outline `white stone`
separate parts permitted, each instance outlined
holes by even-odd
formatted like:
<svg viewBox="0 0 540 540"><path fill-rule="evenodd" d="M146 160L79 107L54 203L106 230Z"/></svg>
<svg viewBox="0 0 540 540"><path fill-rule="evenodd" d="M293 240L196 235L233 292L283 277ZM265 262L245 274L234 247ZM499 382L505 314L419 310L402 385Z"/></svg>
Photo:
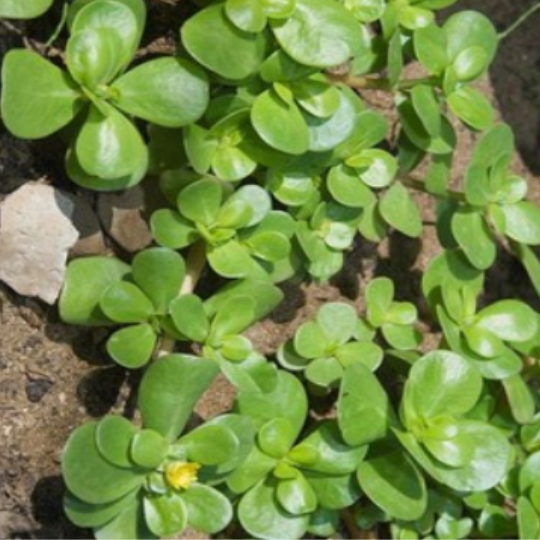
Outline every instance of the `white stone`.
<svg viewBox="0 0 540 540"><path fill-rule="evenodd" d="M60 191L48 185L37 183L28 183L7 197L0 204L0 279L20 294L28 296L35 296L52 305L58 297L64 280L66 262L69 249L73 247L80 235L70 218L75 211L75 202Z"/></svg>

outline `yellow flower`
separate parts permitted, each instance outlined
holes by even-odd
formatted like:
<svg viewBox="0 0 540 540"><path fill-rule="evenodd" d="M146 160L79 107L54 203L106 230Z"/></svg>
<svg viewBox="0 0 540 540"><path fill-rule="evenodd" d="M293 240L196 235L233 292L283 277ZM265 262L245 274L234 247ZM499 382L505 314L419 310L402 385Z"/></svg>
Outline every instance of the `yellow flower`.
<svg viewBox="0 0 540 540"><path fill-rule="evenodd" d="M190 487L192 483L197 480L197 473L201 466L200 464L196 463L181 462L177 461L178 462L173 462L167 465L165 469L165 476L168 483L175 489L186 489Z"/></svg>

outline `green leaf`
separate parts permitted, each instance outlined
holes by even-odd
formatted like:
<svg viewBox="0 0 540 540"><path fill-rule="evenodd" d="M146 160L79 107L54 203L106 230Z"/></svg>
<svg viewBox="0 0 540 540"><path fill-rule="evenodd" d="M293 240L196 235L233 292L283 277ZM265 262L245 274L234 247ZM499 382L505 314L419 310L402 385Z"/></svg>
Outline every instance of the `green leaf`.
<svg viewBox="0 0 540 540"><path fill-rule="evenodd" d="M204 424L184 435L175 445L186 455L189 460L200 463L204 465L218 465L231 460L234 456L239 447L239 441L234 432L223 425L215 424Z"/></svg>
<svg viewBox="0 0 540 540"><path fill-rule="evenodd" d="M276 500L276 481L267 480L260 482L255 486L242 498L238 507L238 517L243 528L250 534L257 538L271 539L277 538L300 539L306 531L308 523L308 515L293 515L285 511Z"/></svg>
<svg viewBox="0 0 540 540"><path fill-rule="evenodd" d="M345 162L350 166L359 168L358 173L362 181L367 185L374 188L381 188L389 186L394 179L397 172L397 164L395 158L387 152L377 149L368 149L363 151L357 156L359 161L355 161L356 155L350 158Z"/></svg>
<svg viewBox="0 0 540 540"><path fill-rule="evenodd" d="M131 439L136 431L135 427L128 419L118 416L106 416L96 425L95 437L95 441L98 452L108 461L115 466L125 468L133 468L133 463L130 458L129 450Z"/></svg>
<svg viewBox="0 0 540 540"><path fill-rule="evenodd" d="M456 539L461 539L468 538L471 533L474 523L472 519L467 517L457 520L443 514L437 521L435 525L435 530L438 539L449 539L447 540Z"/></svg>
<svg viewBox="0 0 540 540"><path fill-rule="evenodd" d="M245 243L249 248L252 255L263 260L271 262L276 262L285 258L289 253L291 247L289 241L286 236L278 232L270 231L264 231L249 237Z"/></svg>
<svg viewBox="0 0 540 540"><path fill-rule="evenodd" d="M483 212L470 207L462 207L453 215L451 223L452 233L458 243L465 253L471 264L480 270L486 270L494 263L497 251L497 246L490 230L484 219Z"/></svg>
<svg viewBox="0 0 540 540"><path fill-rule="evenodd" d="M344 4L347 9L360 21L366 23L374 22L381 17L385 10L386 6L384 0L346 0Z"/></svg>
<svg viewBox="0 0 540 540"><path fill-rule="evenodd" d="M415 6L406 6L399 10L398 15L399 23L407 29L413 31L419 28L424 28L430 25L434 20L434 15L431 11Z"/></svg>
<svg viewBox="0 0 540 540"><path fill-rule="evenodd" d="M264 7L263 3L256 0L227 0L225 3L225 12L228 18L237 28L246 32L257 33L263 31L267 23Z"/></svg>
<svg viewBox="0 0 540 540"><path fill-rule="evenodd" d="M161 358L152 364L145 373L139 389L138 405L143 419L144 426L160 433L170 441L174 440L183 430L190 416L195 404L212 382L219 371L219 367L213 361L186 355L172 354Z"/></svg>
<svg viewBox="0 0 540 540"><path fill-rule="evenodd" d="M282 459L290 449L297 435L293 426L287 418L276 417L270 420L262 426L258 433L257 439L260 449L268 455L276 459Z"/></svg>
<svg viewBox="0 0 540 540"><path fill-rule="evenodd" d="M253 261L250 256L248 248L236 241L231 241L217 247L213 247L208 250L208 261L213 270L221 276L229 278L244 278L249 276L253 271Z"/></svg>
<svg viewBox="0 0 540 540"><path fill-rule="evenodd" d="M426 85L419 84L414 86L411 92L411 98L413 106L424 127L430 136L434 137L438 137L441 131L441 106L434 91L433 87Z"/></svg>
<svg viewBox="0 0 540 540"><path fill-rule="evenodd" d="M187 511L187 518L189 526L196 530L208 534L214 534L224 529L230 522L233 516L233 512L231 504L225 496L211 487L200 484L194 484L182 494L182 500Z"/></svg>
<svg viewBox="0 0 540 540"><path fill-rule="evenodd" d="M292 375L283 371L278 371L277 385L270 391L264 392L250 388L239 388L234 407L235 412L252 419L256 426L260 427L273 418L280 417L289 420L295 433L299 433L305 421L307 412L307 398L304 388L298 379Z"/></svg>
<svg viewBox="0 0 540 540"><path fill-rule="evenodd" d="M157 538L148 528L143 512L143 497L139 496L128 505L113 519L107 523L94 529L93 534L97 540L107 540L113 538L119 540L130 540L136 538L141 538L150 539Z"/></svg>
<svg viewBox="0 0 540 540"><path fill-rule="evenodd" d="M327 178L327 186L333 198L338 202L343 205L355 208L363 208L371 204L376 200L373 193L359 177L354 169L342 165L338 165L331 168Z"/></svg>
<svg viewBox="0 0 540 540"><path fill-rule="evenodd" d="M251 121L259 136L269 145L288 154L300 155L307 151L309 146L309 132L298 107L293 103L285 103L274 90L267 90L256 98L251 111Z"/></svg>
<svg viewBox="0 0 540 540"><path fill-rule="evenodd" d="M219 210L221 206L224 194L222 186L218 181L208 178L206 178L189 185L181 191L178 197L178 206L183 216L192 221L207 226L212 225L217 218Z"/></svg>
<svg viewBox="0 0 540 540"><path fill-rule="evenodd" d="M504 232L506 236L518 242L529 245L540 245L540 209L534 204L528 201L520 201L514 204L502 205L500 208L504 216L505 226Z"/></svg>
<svg viewBox="0 0 540 540"><path fill-rule="evenodd" d="M308 364L305 371L305 377L311 382L317 385L325 388L336 385L342 377L343 373L343 368L337 359L333 357L327 358L318 358Z"/></svg>
<svg viewBox="0 0 540 540"><path fill-rule="evenodd" d="M406 187L399 182L395 182L384 194L380 202L379 207L382 216L387 223L405 235L410 237L415 238L421 235L423 228L421 217L417 206Z"/></svg>
<svg viewBox="0 0 540 540"><path fill-rule="evenodd" d="M138 489L111 503L101 504L89 504L79 499L67 490L63 499L63 509L70 521L79 527L99 527L104 525L112 520L125 509L132 505L137 496Z"/></svg>
<svg viewBox="0 0 540 540"><path fill-rule="evenodd" d="M219 339L227 335L237 334L244 331L255 322L255 303L254 299L247 296L237 295L226 300L218 310L211 324L211 337Z"/></svg>
<svg viewBox="0 0 540 540"><path fill-rule="evenodd" d="M373 371L377 370L383 359L383 352L380 346L371 342L351 342L340 347L335 353L336 357L341 364L346 367L348 365L356 362L360 362Z"/></svg>
<svg viewBox="0 0 540 540"><path fill-rule="evenodd" d="M150 530L158 537L171 537L175 536L183 531L187 524L187 513L182 494L171 492L161 495L144 497L144 514L145 520Z"/></svg>
<svg viewBox="0 0 540 540"><path fill-rule="evenodd" d="M150 224L152 233L157 242L163 246L172 249L180 249L194 243L200 237L199 233L192 223L187 220L176 211L169 209L159 209L152 214Z"/></svg>
<svg viewBox="0 0 540 540"><path fill-rule="evenodd" d="M428 501L426 485L423 477L415 465L404 451L394 451L389 453L363 461L359 466L357 472L357 478L360 486L367 496L380 508L394 518L409 521L415 520L421 517L426 510Z"/></svg>
<svg viewBox="0 0 540 540"><path fill-rule="evenodd" d="M98 452L95 442L97 422L91 422L77 428L70 436L65 447L62 460L62 468L64 480L69 490L78 498L87 503L94 504L102 504L112 502L126 495L142 485L145 477L132 469L115 467L104 459Z"/></svg>
<svg viewBox="0 0 540 540"><path fill-rule="evenodd" d="M278 461L264 453L255 445L244 461L237 467L227 479L227 486L233 493L240 494L246 492L256 484L261 481L278 465Z"/></svg>
<svg viewBox="0 0 540 540"><path fill-rule="evenodd" d="M417 58L424 67L428 69L430 73L437 75L441 74L445 70L449 63L447 51L447 38L445 32L434 23L424 28L419 28L415 31L413 36L414 48Z"/></svg>
<svg viewBox="0 0 540 540"><path fill-rule="evenodd" d="M321 80L311 79L305 79L292 85L293 94L297 102L305 111L314 116L322 118L327 118L333 115L338 109L340 105L340 93L338 89Z"/></svg>
<svg viewBox="0 0 540 540"><path fill-rule="evenodd" d="M309 130L309 150L313 152L322 152L331 151L346 140L353 132L355 125L355 119L357 95L346 90L343 90L339 93L340 103L339 107L333 115L327 118L320 118L304 113L304 118Z"/></svg>
<svg viewBox="0 0 540 540"><path fill-rule="evenodd" d="M345 370L338 398L338 422L343 438L348 445L364 445L382 438L386 435L391 414L388 396L375 375L365 366L361 363L350 364Z"/></svg>
<svg viewBox="0 0 540 540"><path fill-rule="evenodd" d="M129 369L136 369L146 365L151 358L157 342L157 336L154 330L150 324L145 323L118 330L111 335L107 342L106 346L108 354L112 357L115 362Z"/></svg>
<svg viewBox="0 0 540 540"><path fill-rule="evenodd" d="M454 60L453 65L454 72L459 81L469 82L479 77L485 70L488 64L488 60L486 52L482 47L476 46L472 46L461 51Z"/></svg>
<svg viewBox="0 0 540 540"><path fill-rule="evenodd" d="M114 102L117 107L127 113L164 127L180 127L195 122L202 116L206 109L209 101L209 89L208 82L205 72L193 62L180 58L160 58L143 63L117 79L112 87L113 92L118 92L118 97Z"/></svg>
<svg viewBox="0 0 540 540"><path fill-rule="evenodd" d="M103 292L112 284L120 282L130 271L130 267L118 259L98 256L78 259L69 263L59 302L59 310L61 318L65 323L91 326L98 325L111 324L110 320L102 311L99 305L99 300Z"/></svg>
<svg viewBox="0 0 540 540"><path fill-rule="evenodd" d="M167 248L154 247L139 252L134 258L132 262L132 269L133 279L144 293L152 302L156 310L162 313L166 312L168 306L171 300L177 296L180 290L185 274L185 263L182 257L176 252ZM155 278L159 274L159 281Z"/></svg>
<svg viewBox="0 0 540 540"><path fill-rule="evenodd" d="M295 10L287 20L271 20L272 30L280 45L288 55L301 64L317 67L331 67L343 63L358 52L359 42L358 36L360 28L358 23L351 17L349 12L340 4L327 0L297 0Z"/></svg>
<svg viewBox="0 0 540 540"><path fill-rule="evenodd" d="M314 511L318 507L318 502L315 494L311 486L300 473L296 478L290 479L285 479L278 482L276 493L277 499L283 508L291 514L296 515L308 514Z"/></svg>
<svg viewBox="0 0 540 540"><path fill-rule="evenodd" d="M327 341L325 336L315 321L309 321L302 324L297 330L294 337L294 349L302 356L306 358L317 358L325 355L327 345Z"/></svg>
<svg viewBox="0 0 540 540"><path fill-rule="evenodd" d="M156 469L164 460L169 449L169 443L162 435L151 429L142 429L135 433L131 441L131 459L140 466L149 469Z"/></svg>
<svg viewBox="0 0 540 540"><path fill-rule="evenodd" d="M340 509L351 506L360 498L361 493L355 476L351 474L347 475L333 476L327 474L323 474L305 470L303 473L313 489L317 497L320 507L328 509Z"/></svg>
<svg viewBox="0 0 540 540"><path fill-rule="evenodd" d="M509 300L501 300L481 310L477 315L477 320L475 324L479 327L491 332L503 340L520 342L530 340L538 331L538 323L537 314L526 304L520 301L511 299Z"/></svg>
<svg viewBox="0 0 540 540"><path fill-rule="evenodd" d="M379 277L370 281L365 290L365 297L367 305L367 319L370 325L377 327L381 326L385 321L393 300L394 294L394 284L391 279L384 277Z"/></svg>
<svg viewBox="0 0 540 540"><path fill-rule="evenodd" d="M189 339L200 343L204 342L209 332L209 321L204 309L203 303L199 297L193 294L187 294L176 298L170 303L169 307L170 313L176 328Z"/></svg>
<svg viewBox="0 0 540 540"><path fill-rule="evenodd" d="M481 131L489 129L493 125L495 118L494 110L488 99L481 93L477 90L471 87L462 87L452 93L446 98L450 109L454 114L464 122L473 128Z"/></svg>
<svg viewBox="0 0 540 540"><path fill-rule="evenodd" d="M499 40L495 29L487 17L475 11L461 11L453 15L447 19L443 27L448 41L448 56L453 61L457 58L460 53L468 48L477 46L483 49L486 55L486 65L490 64L495 54Z"/></svg>
<svg viewBox="0 0 540 540"><path fill-rule="evenodd" d="M66 54L66 64L71 75L78 83L87 88L93 90L100 86L109 83L118 73L122 67L123 58L121 37L116 32L109 28L97 28L80 30L71 36L67 43Z"/></svg>
<svg viewBox="0 0 540 540"><path fill-rule="evenodd" d="M355 332L358 319L357 312L353 306L339 302L330 302L322 306L318 311L316 315L316 322L325 337L327 342L331 344L335 347L343 344L350 340Z"/></svg>
<svg viewBox="0 0 540 540"><path fill-rule="evenodd" d="M540 518L536 510L527 498L522 496L517 499L517 521L520 540L524 540L530 538L537 538L540 534Z"/></svg>
<svg viewBox="0 0 540 540"><path fill-rule="evenodd" d="M479 372L465 359L454 353L446 351L434 351L425 355L413 364L405 388L405 397L406 403L410 403L414 413L428 419L443 415L459 416L467 413L476 403L480 396L482 388L482 378ZM405 415L409 416L405 406ZM405 421L406 426L409 421Z"/></svg>
<svg viewBox="0 0 540 540"><path fill-rule="evenodd" d="M131 121L111 106L104 103L102 104L107 112L106 116L95 106L91 106L89 114L75 140L74 149L80 166L87 174L110 180L129 175L138 168L140 161L140 156L145 154L147 150L140 133Z"/></svg>
<svg viewBox="0 0 540 540"><path fill-rule="evenodd" d="M102 310L111 320L121 323L133 323L147 321L154 313L154 307L146 295L135 285L129 282L124 281L109 286L103 293L100 299L100 305Z"/></svg>
<svg viewBox="0 0 540 540"><path fill-rule="evenodd" d="M2 65L2 86L1 107L2 119L7 129L19 138L35 139L45 137L57 131L73 120L83 105L82 95L73 81L68 75L36 53L28 50L20 49L12 49L5 54Z"/></svg>
<svg viewBox="0 0 540 540"><path fill-rule="evenodd" d="M70 31L72 35L84 30L96 30L107 29L118 35L121 44L119 52L122 56L121 67L125 67L129 64L136 52L145 24L145 11L144 4L137 2L130 2L114 0L96 0L88 2L73 13L73 5L70 9L71 20Z"/></svg>
<svg viewBox="0 0 540 540"><path fill-rule="evenodd" d="M25 2L21 2L21 0L4 0L0 9L0 18L25 19L35 18L43 14L49 9L53 2L53 0L26 0Z"/></svg>
<svg viewBox="0 0 540 540"><path fill-rule="evenodd" d="M301 445L306 445L314 449L318 455L318 459L312 464L305 465L302 467L311 471L334 476L339 475L345 475L353 473L364 458L368 450L368 446L349 446L343 439L340 431L336 422L326 420L321 423L302 441Z"/></svg>
<svg viewBox="0 0 540 540"><path fill-rule="evenodd" d="M264 33L250 34L236 28L226 17L223 2L206 7L190 18L182 25L181 34L182 43L190 54L202 65L226 79L237 80L245 79L257 71L264 58L266 50L266 38ZM212 47L207 46L212 42Z"/></svg>

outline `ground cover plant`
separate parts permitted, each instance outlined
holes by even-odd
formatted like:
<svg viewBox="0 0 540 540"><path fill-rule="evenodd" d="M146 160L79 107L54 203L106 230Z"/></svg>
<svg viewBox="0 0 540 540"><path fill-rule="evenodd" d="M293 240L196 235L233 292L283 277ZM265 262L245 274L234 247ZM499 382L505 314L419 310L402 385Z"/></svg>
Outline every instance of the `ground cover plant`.
<svg viewBox="0 0 540 540"><path fill-rule="evenodd" d="M500 250L510 251L523 265L540 294L540 266L533 248L540 243L540 209L526 199L527 183L510 170L515 145L510 127L496 121L491 104L473 85L488 69L501 39L488 19L473 11L457 12L440 25L435 13L455 0L303 0L276 2L229 0L196 7L179 29L179 55L132 63L147 17L141 0L74 0L67 9L64 66L28 50L11 50L3 62L1 109L4 125L20 138L40 138L59 131L66 142L66 172L74 182L85 188L106 191L131 188L150 173L169 203L149 219L156 244L127 260L114 257L87 257L70 262L59 306L61 318L70 324L111 327L106 349L113 360L126 368L143 370L134 419L110 415L76 428L64 449L65 512L76 525L93 528L96 538L153 538L179 535L188 525L205 533L273 538L329 537L346 526L349 533L398 538L540 538L540 422L537 391L540 315L524 302L509 297L487 304L483 297L485 276ZM284 296L279 284L289 280L327 281L341 269L354 242L380 242L392 231L420 239L425 229L414 192L431 197L441 249L421 279L431 324L441 327L441 341L429 350L423 348L417 305L401 301L395 285L388 277L377 277L364 289L365 312L343 302L328 303L281 346L274 360L259 353L244 332L274 310ZM220 372L236 387L233 409L195 427L189 423L195 405ZM459 186L449 182L456 145L455 120L480 134L470 163ZM364 98L373 90L392 94L399 121L396 129ZM4 3L0 16L31 17L41 14L48 2ZM422 67L423 76L407 79L403 68L414 60ZM312 412L321 399L334 405L322 420ZM199 280L211 279L210 293L200 294Z"/></svg>

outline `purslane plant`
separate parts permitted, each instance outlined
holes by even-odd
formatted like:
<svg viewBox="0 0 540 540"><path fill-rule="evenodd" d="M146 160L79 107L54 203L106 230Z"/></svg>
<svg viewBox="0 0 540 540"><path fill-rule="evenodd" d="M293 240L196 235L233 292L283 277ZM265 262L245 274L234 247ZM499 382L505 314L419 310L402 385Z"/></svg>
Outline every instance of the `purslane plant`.
<svg viewBox="0 0 540 540"><path fill-rule="evenodd" d="M473 83L486 74L500 40L490 20L475 11L456 12L440 24L435 14L457 0L225 0L194 8L181 27L177 55L132 63L145 28L146 12L142 0L76 0L67 7L66 69L29 50L11 50L3 61L1 111L5 126L18 136L37 139L59 131L67 143L67 176L83 187L98 190L128 189L150 173L168 202L148 220L156 243L126 261L115 257L88 257L70 262L58 308L65 323L111 328L106 347L111 359L128 369L143 369L134 419L110 415L76 428L66 444L62 464L66 485L65 512L76 525L92 528L98 539L174 537L188 525L205 533L266 538L330 537L347 529L349 537L436 538L540 538L540 417L538 393L540 314L520 299L508 298L486 303L486 275L503 246L522 263L535 291L540 294L540 265L533 248L540 244L540 209L527 199L527 183L511 171L514 142L510 127L496 122L492 105ZM413 304L387 275L376 275L362 290L357 303L328 302L282 341L274 356L264 356L245 332L272 312L285 296L279 285L286 280L327 282L349 263L346 256L357 243L382 241L390 234L422 239L424 223L415 192L432 202L440 251L427 265L420 284L422 298ZM236 391L232 409L195 425L188 423L197 402L220 373ZM478 135L464 178L450 182L458 121ZM49 3L39 1L1 4L0 17L37 16ZM368 104L373 90L391 95L394 122ZM422 338L426 323L441 333L428 352ZM408 79L405 66L416 61L421 75Z"/></svg>

